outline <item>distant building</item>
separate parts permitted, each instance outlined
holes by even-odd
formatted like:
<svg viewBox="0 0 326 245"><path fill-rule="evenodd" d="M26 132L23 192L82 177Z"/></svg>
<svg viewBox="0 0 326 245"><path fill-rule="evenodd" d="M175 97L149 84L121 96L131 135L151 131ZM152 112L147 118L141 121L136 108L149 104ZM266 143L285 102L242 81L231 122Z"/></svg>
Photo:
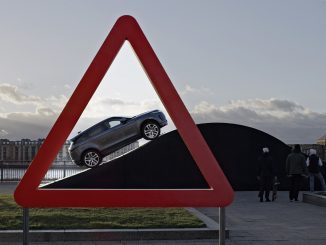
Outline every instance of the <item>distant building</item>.
<svg viewBox="0 0 326 245"><path fill-rule="evenodd" d="M28 163L32 161L45 139L32 140L28 139L23 139L19 141L11 141L7 139L0 139L0 161L5 161L9 163L11 162L18 163ZM69 160L69 156L68 152L69 142L67 141L60 150L55 160L56 161L65 161Z"/></svg>
<svg viewBox="0 0 326 245"><path fill-rule="evenodd" d="M320 145L324 145L325 147L326 143L326 135L322 136L321 138L317 139L316 144Z"/></svg>
<svg viewBox="0 0 326 245"><path fill-rule="evenodd" d="M11 141L7 139L0 139L0 161L10 163L30 163L34 158L41 146L45 139L32 140L28 139L23 139L19 141ZM58 153L54 161L54 162L58 164L62 163L66 161L71 161L68 150L70 144L67 140ZM138 141L133 143L122 148L108 156L103 160L111 160L128 152L139 147Z"/></svg>

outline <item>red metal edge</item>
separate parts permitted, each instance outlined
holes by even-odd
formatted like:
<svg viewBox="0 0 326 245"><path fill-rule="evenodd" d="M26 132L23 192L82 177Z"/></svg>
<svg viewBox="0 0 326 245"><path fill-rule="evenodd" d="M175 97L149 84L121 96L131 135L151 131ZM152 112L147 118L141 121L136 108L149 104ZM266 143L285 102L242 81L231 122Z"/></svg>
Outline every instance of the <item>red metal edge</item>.
<svg viewBox="0 0 326 245"><path fill-rule="evenodd" d="M149 43L136 20L130 16L123 16L118 19L93 60L62 112L53 126L38 152L16 189L14 195L16 203L24 207L172 207L199 206L225 207L233 201L234 192L205 140L198 129ZM63 144L66 140L113 61L126 39L130 42L153 86L169 114L193 158L207 182L211 188L206 190L97 190L43 189L38 189L41 182Z"/></svg>

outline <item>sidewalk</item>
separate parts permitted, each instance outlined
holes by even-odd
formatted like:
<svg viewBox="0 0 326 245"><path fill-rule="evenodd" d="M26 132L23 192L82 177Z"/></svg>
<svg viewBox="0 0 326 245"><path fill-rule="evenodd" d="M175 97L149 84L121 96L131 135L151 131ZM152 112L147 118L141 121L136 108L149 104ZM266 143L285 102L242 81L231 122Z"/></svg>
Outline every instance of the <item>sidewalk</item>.
<svg viewBox="0 0 326 245"><path fill-rule="evenodd" d="M288 202L288 192L279 192L279 197L276 202L264 203L258 202L257 192L236 192L235 200L233 204L226 209L227 223L227 227L230 231L230 240L225 241L227 245L272 245L276 244L289 245L319 245L326 244L326 209L322 207L312 205L300 202ZM174 241L168 240L152 241L127 241L105 242L72 242L40 243L29 243L34 245L53 244L57 245L61 244L72 245L93 245L116 244L170 244L205 245L218 244L218 240L208 240ZM200 208L198 210L216 221L218 220L218 208ZM0 183L0 193L12 193L16 183L9 184L5 183ZM10 243L18 245L22 243ZM0 245L5 244L0 241Z"/></svg>
<svg viewBox="0 0 326 245"><path fill-rule="evenodd" d="M17 182L0 182L0 195L3 194L13 194L17 184L19 183Z"/></svg>
<svg viewBox="0 0 326 245"><path fill-rule="evenodd" d="M288 196L288 192L278 192L279 198L274 202L265 202L261 203L258 201L257 192L236 192L236 198L232 205L226 209L227 225L230 231L230 241L226 244L239 244L243 245L248 244L256 245L260 244L267 245L275 244L290 245L319 245L326 244L326 208L300 202L289 202ZM218 214L217 209L212 208L197 209L216 221L218 218Z"/></svg>

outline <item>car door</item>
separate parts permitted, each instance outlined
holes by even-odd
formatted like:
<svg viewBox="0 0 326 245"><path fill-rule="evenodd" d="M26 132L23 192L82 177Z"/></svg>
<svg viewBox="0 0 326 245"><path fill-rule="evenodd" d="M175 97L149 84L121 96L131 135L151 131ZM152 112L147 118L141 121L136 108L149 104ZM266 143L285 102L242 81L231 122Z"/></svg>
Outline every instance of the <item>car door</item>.
<svg viewBox="0 0 326 245"><path fill-rule="evenodd" d="M115 119L109 118L111 119L107 120L103 123L106 127L107 129L101 136L101 145L103 146L102 151L106 153L108 152L112 152L112 148L114 150L115 147L120 144L123 140L120 133L121 130L123 125L122 125L120 120L119 119Z"/></svg>
<svg viewBox="0 0 326 245"><path fill-rule="evenodd" d="M139 134L139 128L136 121L132 119L128 118L122 118L121 121L122 127L118 130L120 131L119 134L121 135L121 139L124 141L128 140L132 138L136 138Z"/></svg>
<svg viewBox="0 0 326 245"><path fill-rule="evenodd" d="M109 134L109 130L104 123L101 123L92 128L88 133L88 135L90 139L88 145L89 148L97 148L101 153L106 146L105 145L106 137L107 139L106 135Z"/></svg>

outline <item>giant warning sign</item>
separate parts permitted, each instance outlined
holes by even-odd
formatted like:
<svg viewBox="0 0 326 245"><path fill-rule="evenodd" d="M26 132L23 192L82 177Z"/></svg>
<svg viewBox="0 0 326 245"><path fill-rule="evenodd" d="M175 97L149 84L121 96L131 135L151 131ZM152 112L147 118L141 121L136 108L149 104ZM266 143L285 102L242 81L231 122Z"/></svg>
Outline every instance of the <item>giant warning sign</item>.
<svg viewBox="0 0 326 245"><path fill-rule="evenodd" d="M229 205L233 199L233 190L199 130L193 120L152 48L136 20L130 16L123 16L118 19L94 58L68 102L50 131L44 142L16 189L14 196L17 203L24 207L181 207L190 206L195 207L202 206L223 207ZM125 41L129 41L154 88L174 123L181 137L209 186L207 189L142 189L138 190L132 189L42 189L38 188L42 180L62 146L71 132L119 51Z"/></svg>

